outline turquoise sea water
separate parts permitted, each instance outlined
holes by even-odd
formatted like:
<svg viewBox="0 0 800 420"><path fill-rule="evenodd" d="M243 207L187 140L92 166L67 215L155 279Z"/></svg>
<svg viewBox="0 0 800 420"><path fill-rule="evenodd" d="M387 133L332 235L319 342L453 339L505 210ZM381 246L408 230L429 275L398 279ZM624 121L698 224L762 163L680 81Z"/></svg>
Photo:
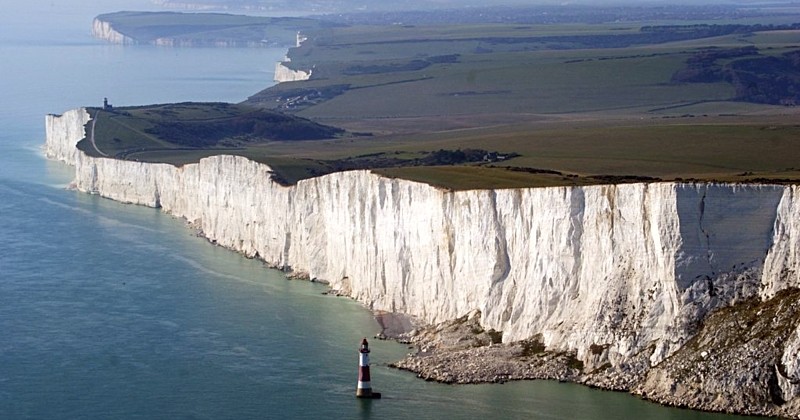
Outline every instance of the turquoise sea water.
<svg viewBox="0 0 800 420"><path fill-rule="evenodd" d="M0 313L0 418L65 419L174 419L330 418L419 419L448 418L619 419L733 418L661 407L623 394L546 381L473 386L450 386L420 381L410 374L385 367L408 350L397 343L372 341L372 385L385 396L381 401L361 401L354 398L359 340L379 330L369 311L351 300L322 295L324 285L286 280L282 274L197 238L183 222L152 209L118 203L65 189L71 178L71 167L45 160L39 151L44 139L44 115L84 105L99 105L105 96L118 105L194 100L239 101L271 83L273 63L285 53L281 50L169 49L109 46L88 37L91 18L98 13L150 5L143 1L56 2L37 0L0 16Z"/></svg>

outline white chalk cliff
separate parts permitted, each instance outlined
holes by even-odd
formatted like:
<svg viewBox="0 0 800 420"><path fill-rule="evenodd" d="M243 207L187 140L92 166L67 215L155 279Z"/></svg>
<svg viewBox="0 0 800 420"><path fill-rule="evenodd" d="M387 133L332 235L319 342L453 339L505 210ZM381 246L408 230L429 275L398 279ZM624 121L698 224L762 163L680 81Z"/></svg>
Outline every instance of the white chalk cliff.
<svg viewBox="0 0 800 420"><path fill-rule="evenodd" d="M160 37L152 39L140 40L124 34L115 29L113 24L98 18L94 18L92 25L92 36L113 44L128 45L134 45L145 44L163 47L218 47L227 48L238 47L259 48L279 46L283 43L279 39L243 40L230 39L225 37L205 39L196 39L192 37L172 36Z"/></svg>
<svg viewBox="0 0 800 420"><path fill-rule="evenodd" d="M137 44L136 40L121 33L114 29L111 23L100 19L94 18L92 25L92 36L99 39L105 40L113 44L129 45L133 45Z"/></svg>
<svg viewBox="0 0 800 420"><path fill-rule="evenodd" d="M47 117L47 154L75 164L77 189L124 202L157 207L191 222L216 243L323 281L375 309L407 313L430 323L456 318L478 308L486 327L502 331L504 342L522 339L541 333L548 349L575 350L580 360L591 360L590 345L607 346L606 362L616 367L632 356L647 349L651 364L658 364L688 340L693 326L713 309L755 297L768 298L783 289L800 286L800 190L795 186L662 183L465 191L452 192L409 181L384 178L366 171L343 172L306 180L288 188L272 182L270 167L235 156L214 156L182 167L89 157L73 150L89 117L83 109ZM800 377L800 328L787 346L783 362L791 377ZM787 382L785 394L797 396L799 391Z"/></svg>
<svg viewBox="0 0 800 420"><path fill-rule="evenodd" d="M288 67L285 62L277 62L275 68L274 81L280 83L284 82L301 81L310 79L312 70L303 71L305 70L294 70Z"/></svg>
<svg viewBox="0 0 800 420"><path fill-rule="evenodd" d="M84 127L90 120L90 114L83 108L66 111L63 115L50 114L45 117L46 141L44 148L45 155L50 159L61 161L73 166L77 159L79 151L76 147L77 142L84 137Z"/></svg>

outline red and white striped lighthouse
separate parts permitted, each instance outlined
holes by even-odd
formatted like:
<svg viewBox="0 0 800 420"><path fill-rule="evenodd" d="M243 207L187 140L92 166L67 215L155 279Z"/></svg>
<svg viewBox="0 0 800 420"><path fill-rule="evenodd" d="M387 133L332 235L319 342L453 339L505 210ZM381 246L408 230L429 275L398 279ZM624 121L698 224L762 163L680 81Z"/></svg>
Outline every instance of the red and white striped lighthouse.
<svg viewBox="0 0 800 420"><path fill-rule="evenodd" d="M370 380L369 357L370 350L366 338L361 341L361 346L359 350L359 367L356 397L359 398L380 398L382 394L372 392Z"/></svg>

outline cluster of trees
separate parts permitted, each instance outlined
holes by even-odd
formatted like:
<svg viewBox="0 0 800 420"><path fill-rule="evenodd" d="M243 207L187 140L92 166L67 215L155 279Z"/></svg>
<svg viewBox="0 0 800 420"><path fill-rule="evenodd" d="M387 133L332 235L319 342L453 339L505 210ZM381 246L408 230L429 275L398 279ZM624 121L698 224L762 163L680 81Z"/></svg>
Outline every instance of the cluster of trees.
<svg viewBox="0 0 800 420"><path fill-rule="evenodd" d="M672 82L699 83L711 83L725 80L725 69L716 62L721 59L727 59L738 58L748 56L756 56L759 54L758 49L754 46L747 46L749 47L727 49L713 48L706 49L696 53L686 61L686 66L672 75Z"/></svg>
<svg viewBox="0 0 800 420"><path fill-rule="evenodd" d="M780 105L797 105L800 101L800 50L791 51L778 56L762 56L754 46L730 49L708 49L697 53L687 60L686 67L676 72L671 79L675 82L700 83L729 82L736 88L735 100L757 103ZM723 65L717 62L723 59L728 62Z"/></svg>
<svg viewBox="0 0 800 420"><path fill-rule="evenodd" d="M709 37L720 36L737 33L742 34L747 34L755 32L785 30L795 30L800 29L800 23L794 23L792 24L776 25L770 24L766 25L762 24L745 25L739 24L727 24L723 25L713 24L674 25L645 26L641 28L641 32L658 33L689 33L702 38Z"/></svg>
<svg viewBox="0 0 800 420"><path fill-rule="evenodd" d="M780 105L796 105L800 103L800 49L777 57L769 56L739 60L735 61L729 65L730 70L726 75L736 88L737 99L750 102Z"/></svg>
<svg viewBox="0 0 800 420"><path fill-rule="evenodd" d="M389 153L377 153L324 162L331 172L358 169L370 169L396 167L423 166L439 166L456 165L472 163L488 163L504 161L520 155L516 153L501 154L495 151L489 151L481 149L462 149L450 150L440 149L432 152L420 152L418 156L410 158L398 157L401 152Z"/></svg>
<svg viewBox="0 0 800 420"><path fill-rule="evenodd" d="M416 71L424 69L433 64L455 63L459 61L460 54L450 54L448 55L443 55L428 57L424 59L415 59L411 61L368 65L360 65L350 66L341 72L346 75L376 74L407 71Z"/></svg>

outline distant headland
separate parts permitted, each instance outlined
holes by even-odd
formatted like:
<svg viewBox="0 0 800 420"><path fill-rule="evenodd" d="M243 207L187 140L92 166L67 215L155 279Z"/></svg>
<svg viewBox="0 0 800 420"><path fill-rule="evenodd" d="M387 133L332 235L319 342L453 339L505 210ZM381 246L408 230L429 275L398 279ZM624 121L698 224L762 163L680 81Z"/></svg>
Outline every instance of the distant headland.
<svg viewBox="0 0 800 420"><path fill-rule="evenodd" d="M670 18L681 16L685 24L658 24L659 9L604 9L608 16L598 19L594 8L517 8L455 13L399 14L405 24L364 25L370 19L382 20L373 14L291 18L261 18L223 14L119 12L96 17L97 35L115 42L180 46L209 45L211 39L227 40L216 45L248 45L267 38L288 48L287 58L276 67L277 85L257 93L233 108L243 112L246 107L295 116L337 129L336 134L314 142L287 142L271 137L269 148L252 149L257 133L222 130L237 135L215 142L215 152L225 151L220 145L237 145L235 153L269 164L284 183L349 169L373 169L387 176L406 178L453 189L670 181L763 182L788 183L800 180L799 149L794 146L800 87L800 72L795 65L800 56L800 25L770 9L710 8L687 6L668 8ZM111 155L174 163L211 154L193 152L178 158L148 156L149 145L118 136L130 153L109 145ZM647 25L634 22L618 23L623 15L650 19ZM743 13L764 23L745 25L738 22ZM541 10L551 13L559 24L541 22ZM188 146L183 140L160 137L164 141ZM429 25L438 16L447 24ZM769 149L759 141L768 136ZM717 24L704 23L713 16Z"/></svg>
<svg viewBox="0 0 800 420"><path fill-rule="evenodd" d="M290 17L261 17L215 13L136 12L125 11L99 15L93 20L92 36L115 44L132 45L149 45L183 47L288 47L295 45L297 33L334 27L341 25L315 19Z"/></svg>

